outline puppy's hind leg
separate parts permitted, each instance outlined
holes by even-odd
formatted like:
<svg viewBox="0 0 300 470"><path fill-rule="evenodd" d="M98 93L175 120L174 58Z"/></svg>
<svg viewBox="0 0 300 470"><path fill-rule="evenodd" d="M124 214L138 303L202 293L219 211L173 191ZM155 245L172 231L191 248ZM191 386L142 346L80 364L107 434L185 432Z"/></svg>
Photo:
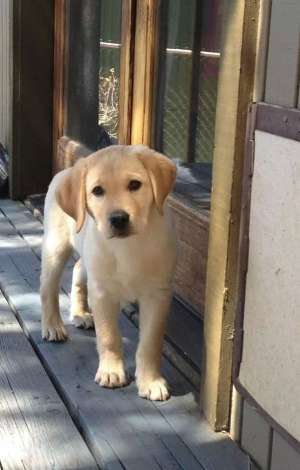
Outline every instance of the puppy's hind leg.
<svg viewBox="0 0 300 470"><path fill-rule="evenodd" d="M73 269L72 285L71 296L71 319L77 328L81 328L88 329L93 327L94 323L93 318L89 310L87 298L87 279L85 270L81 258L76 263Z"/></svg>
<svg viewBox="0 0 300 470"><path fill-rule="evenodd" d="M67 339L67 333L62 320L59 310L59 284L63 269L72 251L72 248L67 237L62 237L61 234L53 230L44 235L42 251L42 260L41 283L40 291L42 306L42 337L49 341L63 341Z"/></svg>

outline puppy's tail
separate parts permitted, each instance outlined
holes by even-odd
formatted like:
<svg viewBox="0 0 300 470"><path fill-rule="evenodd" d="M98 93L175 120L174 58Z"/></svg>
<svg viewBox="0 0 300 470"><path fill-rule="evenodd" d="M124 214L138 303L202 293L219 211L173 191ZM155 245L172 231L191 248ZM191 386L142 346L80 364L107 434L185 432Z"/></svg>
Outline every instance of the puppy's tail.
<svg viewBox="0 0 300 470"><path fill-rule="evenodd" d="M57 156L55 172L59 171L63 169L71 167L75 164L78 159L85 157L94 152L87 147L80 143L65 136L64 136L59 139L57 150Z"/></svg>

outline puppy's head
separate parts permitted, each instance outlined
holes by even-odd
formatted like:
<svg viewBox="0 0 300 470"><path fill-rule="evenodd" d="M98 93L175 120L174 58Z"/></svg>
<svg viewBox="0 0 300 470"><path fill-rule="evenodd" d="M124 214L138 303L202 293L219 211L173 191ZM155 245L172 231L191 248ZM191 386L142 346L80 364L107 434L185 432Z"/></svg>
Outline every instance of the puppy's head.
<svg viewBox="0 0 300 470"><path fill-rule="evenodd" d="M164 201L172 188L176 177L176 167L168 158L144 146L123 146L119 145L106 148L78 161L61 182L56 194L57 200L62 209L70 216L75 219L77 232L82 228L85 218L86 211L92 216L102 234L107 238L119 237L120 238L141 232L145 230L155 210L162 214Z"/></svg>

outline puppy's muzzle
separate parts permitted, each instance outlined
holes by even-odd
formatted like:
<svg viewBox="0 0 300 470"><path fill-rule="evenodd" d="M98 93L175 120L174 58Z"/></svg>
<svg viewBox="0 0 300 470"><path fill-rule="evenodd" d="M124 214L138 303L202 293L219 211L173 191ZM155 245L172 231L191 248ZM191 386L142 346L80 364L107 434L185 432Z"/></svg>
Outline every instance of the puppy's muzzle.
<svg viewBox="0 0 300 470"><path fill-rule="evenodd" d="M121 237L128 236L129 234L129 219L130 219L129 215L126 211L120 210L116 210L118 211L113 211L109 216L109 221L112 231L113 236L117 236Z"/></svg>

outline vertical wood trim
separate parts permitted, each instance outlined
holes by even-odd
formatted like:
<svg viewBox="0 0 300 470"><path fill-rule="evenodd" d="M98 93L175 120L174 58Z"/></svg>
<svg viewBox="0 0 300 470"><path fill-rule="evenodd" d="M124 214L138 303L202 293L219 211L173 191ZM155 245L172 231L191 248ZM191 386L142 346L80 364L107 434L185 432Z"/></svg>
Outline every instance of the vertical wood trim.
<svg viewBox="0 0 300 470"><path fill-rule="evenodd" d="M132 103L133 83L134 51L135 27L136 4L136 0L123 0L122 5L122 30L120 68L119 120L119 128L118 132L119 136L118 140L120 144L130 144L131 136Z"/></svg>
<svg viewBox="0 0 300 470"><path fill-rule="evenodd" d="M13 65L12 42L12 4L11 0L2 0L0 3L0 21L2 24L0 28L0 142L7 148L10 155L12 151L12 71Z"/></svg>
<svg viewBox="0 0 300 470"><path fill-rule="evenodd" d="M153 106L153 89L155 65L155 49L157 33L157 12L158 0L137 0L137 19L136 23L135 48L134 79L133 106L132 120L131 139L131 144L138 144L143 143L149 145L151 144L151 129Z"/></svg>
<svg viewBox="0 0 300 470"><path fill-rule="evenodd" d="M300 12L300 4L299 0L272 0L270 32L266 82L265 101L271 104L275 104L290 107L296 107L298 98L299 60L299 34Z"/></svg>
<svg viewBox="0 0 300 470"><path fill-rule="evenodd" d="M64 134L65 114L65 74L66 52L66 0L55 0L54 37L54 82L53 87L54 87L53 110L53 172L55 173L61 169L62 169L59 161L58 160L58 140Z"/></svg>
<svg viewBox="0 0 300 470"><path fill-rule="evenodd" d="M13 144L12 146L13 156L10 160L10 173L9 192L11 198L17 198L20 188L20 183L21 177L19 169L20 165L20 121L19 117L20 111L21 89L21 81L22 77L21 72L21 15L22 5L20 0L13 0L13 82L13 101L12 116L13 138Z"/></svg>
<svg viewBox="0 0 300 470"><path fill-rule="evenodd" d="M248 106L252 102L253 94L256 49L257 23L259 4L250 0L237 1L231 0L224 3L224 21L219 80L215 135L215 148L213 164L213 174L210 228L204 324L204 353L202 391L202 408L208 420L215 430L227 429L229 425L230 400L232 385L232 359L235 315L237 306L238 246L241 202L242 177L244 157L244 149Z"/></svg>

